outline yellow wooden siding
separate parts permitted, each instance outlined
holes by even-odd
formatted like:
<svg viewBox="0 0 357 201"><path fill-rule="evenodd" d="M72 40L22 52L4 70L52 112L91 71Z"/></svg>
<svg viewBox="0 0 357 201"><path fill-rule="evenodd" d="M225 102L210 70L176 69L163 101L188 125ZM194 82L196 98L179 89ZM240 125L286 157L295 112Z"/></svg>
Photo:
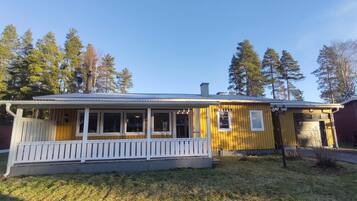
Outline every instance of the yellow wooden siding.
<svg viewBox="0 0 357 201"><path fill-rule="evenodd" d="M268 104L225 104L218 106L210 106L210 111L212 146L212 151L218 151L219 149L230 150L243 150L266 149L274 149L274 140L272 118L270 107ZM217 111L220 109L229 109L231 112L232 131L219 131L218 126L218 122ZM250 124L249 110L263 110L264 127L264 131L251 131ZM200 125L201 133L206 137L206 109L200 109Z"/></svg>
<svg viewBox="0 0 357 201"><path fill-rule="evenodd" d="M281 128L284 142L285 145L292 146L297 146L295 127L293 114L296 113L314 114L318 114L325 113L330 114L329 116L333 115L331 109L288 109L286 112L280 115ZM333 125L331 119L327 119L329 120L323 120L325 121L325 125L328 144L328 146L333 146L334 142L334 136Z"/></svg>
<svg viewBox="0 0 357 201"><path fill-rule="evenodd" d="M210 106L210 112L212 144L212 150L216 151L221 148L225 150L238 150L261 149L274 149L274 140L272 119L270 107L268 104L223 104L219 106ZM56 140L70 140L81 139L81 137L76 137L75 133L76 131L77 111L73 109L56 109L51 111L51 119L57 121L56 134ZM280 119L281 123L283 137L285 145L296 146L296 138L293 114L296 113L328 113L332 115L331 110L326 110L316 109L312 110L306 109L288 109L288 111L281 115ZM232 131L218 131L218 121L217 113L218 109L228 109L232 111ZM264 131L251 131L250 127L249 110L263 110L264 126ZM88 139L124 139L145 138L146 135L131 135L127 136L89 136ZM200 132L202 137L206 137L206 108L199 109L200 117ZM328 144L330 146L334 145L333 130L331 121L330 119L325 121ZM151 137L155 138L172 137L171 135L154 135ZM65 122L65 113L69 120ZM191 122L193 125L193 115Z"/></svg>

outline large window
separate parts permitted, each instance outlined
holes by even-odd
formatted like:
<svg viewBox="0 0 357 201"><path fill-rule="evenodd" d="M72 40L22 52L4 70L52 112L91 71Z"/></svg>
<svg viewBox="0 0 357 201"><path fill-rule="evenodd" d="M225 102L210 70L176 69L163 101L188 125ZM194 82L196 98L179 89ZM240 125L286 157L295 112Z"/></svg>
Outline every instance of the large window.
<svg viewBox="0 0 357 201"><path fill-rule="evenodd" d="M98 112L90 112L89 115L88 133L93 134L98 133ZM80 112L79 115L79 133L83 133L84 119L84 112Z"/></svg>
<svg viewBox="0 0 357 201"><path fill-rule="evenodd" d="M127 112L126 115L126 132L141 133L143 132L144 127L144 123L143 119L144 117L144 113L136 112Z"/></svg>
<svg viewBox="0 0 357 201"><path fill-rule="evenodd" d="M231 116L229 111L219 111L218 114L218 121L219 131L230 131L231 129Z"/></svg>
<svg viewBox="0 0 357 201"><path fill-rule="evenodd" d="M104 112L102 113L103 119L103 124L102 122L103 128L103 133L121 133L121 116L122 114L118 112Z"/></svg>
<svg viewBox="0 0 357 201"><path fill-rule="evenodd" d="M153 122L154 132L163 133L170 133L170 113L168 112L154 112L153 115Z"/></svg>
<svg viewBox="0 0 357 201"><path fill-rule="evenodd" d="M254 131L264 131L264 127L263 114L261 110L250 110L250 120L251 130Z"/></svg>
<svg viewBox="0 0 357 201"><path fill-rule="evenodd" d="M89 114L88 136L106 136L125 135L129 135L144 134L144 111L106 110L91 110ZM84 119L84 111L78 111L77 128L76 135L80 137L83 133Z"/></svg>

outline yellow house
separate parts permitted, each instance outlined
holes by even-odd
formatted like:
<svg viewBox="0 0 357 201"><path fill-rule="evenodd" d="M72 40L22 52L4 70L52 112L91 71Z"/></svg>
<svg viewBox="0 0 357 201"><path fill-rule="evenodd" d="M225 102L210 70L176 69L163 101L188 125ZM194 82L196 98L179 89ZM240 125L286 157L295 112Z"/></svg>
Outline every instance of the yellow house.
<svg viewBox="0 0 357 201"><path fill-rule="evenodd" d="M14 117L13 127L8 164L6 175L46 174L64 172L77 172L135 171L153 169L167 169L181 167L190 167L199 168L211 166L212 156L220 151L257 153L270 152L282 144L292 147L305 146L338 146L335 133L332 113L335 108L342 107L337 104L328 104L299 101L286 101L276 100L260 97L252 97L221 93L214 95L209 94L208 83L201 83L201 94L64 94L35 97L33 101L0 101L6 105L6 111ZM16 106L17 112L13 112L11 106Z"/></svg>

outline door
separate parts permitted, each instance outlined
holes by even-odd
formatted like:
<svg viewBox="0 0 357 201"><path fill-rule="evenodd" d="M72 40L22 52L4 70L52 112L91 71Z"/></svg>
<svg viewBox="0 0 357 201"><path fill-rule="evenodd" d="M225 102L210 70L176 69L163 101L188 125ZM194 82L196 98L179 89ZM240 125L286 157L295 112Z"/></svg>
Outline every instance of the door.
<svg viewBox="0 0 357 201"><path fill-rule="evenodd" d="M176 114L176 134L177 138L189 138L189 118L188 114Z"/></svg>
<svg viewBox="0 0 357 201"><path fill-rule="evenodd" d="M326 133L325 122L323 121L321 121L319 122L321 135L322 146L328 146L327 137Z"/></svg>
<svg viewBox="0 0 357 201"><path fill-rule="evenodd" d="M319 147L322 145L321 138L320 125L319 121L297 121L296 124L296 131L298 142L300 146L313 147Z"/></svg>

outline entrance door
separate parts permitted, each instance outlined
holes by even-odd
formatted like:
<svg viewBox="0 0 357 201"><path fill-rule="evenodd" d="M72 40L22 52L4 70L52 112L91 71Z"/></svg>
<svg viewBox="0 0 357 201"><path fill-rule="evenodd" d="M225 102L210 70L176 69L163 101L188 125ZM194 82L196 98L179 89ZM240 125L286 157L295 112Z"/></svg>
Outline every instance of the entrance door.
<svg viewBox="0 0 357 201"><path fill-rule="evenodd" d="M176 114L176 134L177 138L189 138L189 118L188 114Z"/></svg>

